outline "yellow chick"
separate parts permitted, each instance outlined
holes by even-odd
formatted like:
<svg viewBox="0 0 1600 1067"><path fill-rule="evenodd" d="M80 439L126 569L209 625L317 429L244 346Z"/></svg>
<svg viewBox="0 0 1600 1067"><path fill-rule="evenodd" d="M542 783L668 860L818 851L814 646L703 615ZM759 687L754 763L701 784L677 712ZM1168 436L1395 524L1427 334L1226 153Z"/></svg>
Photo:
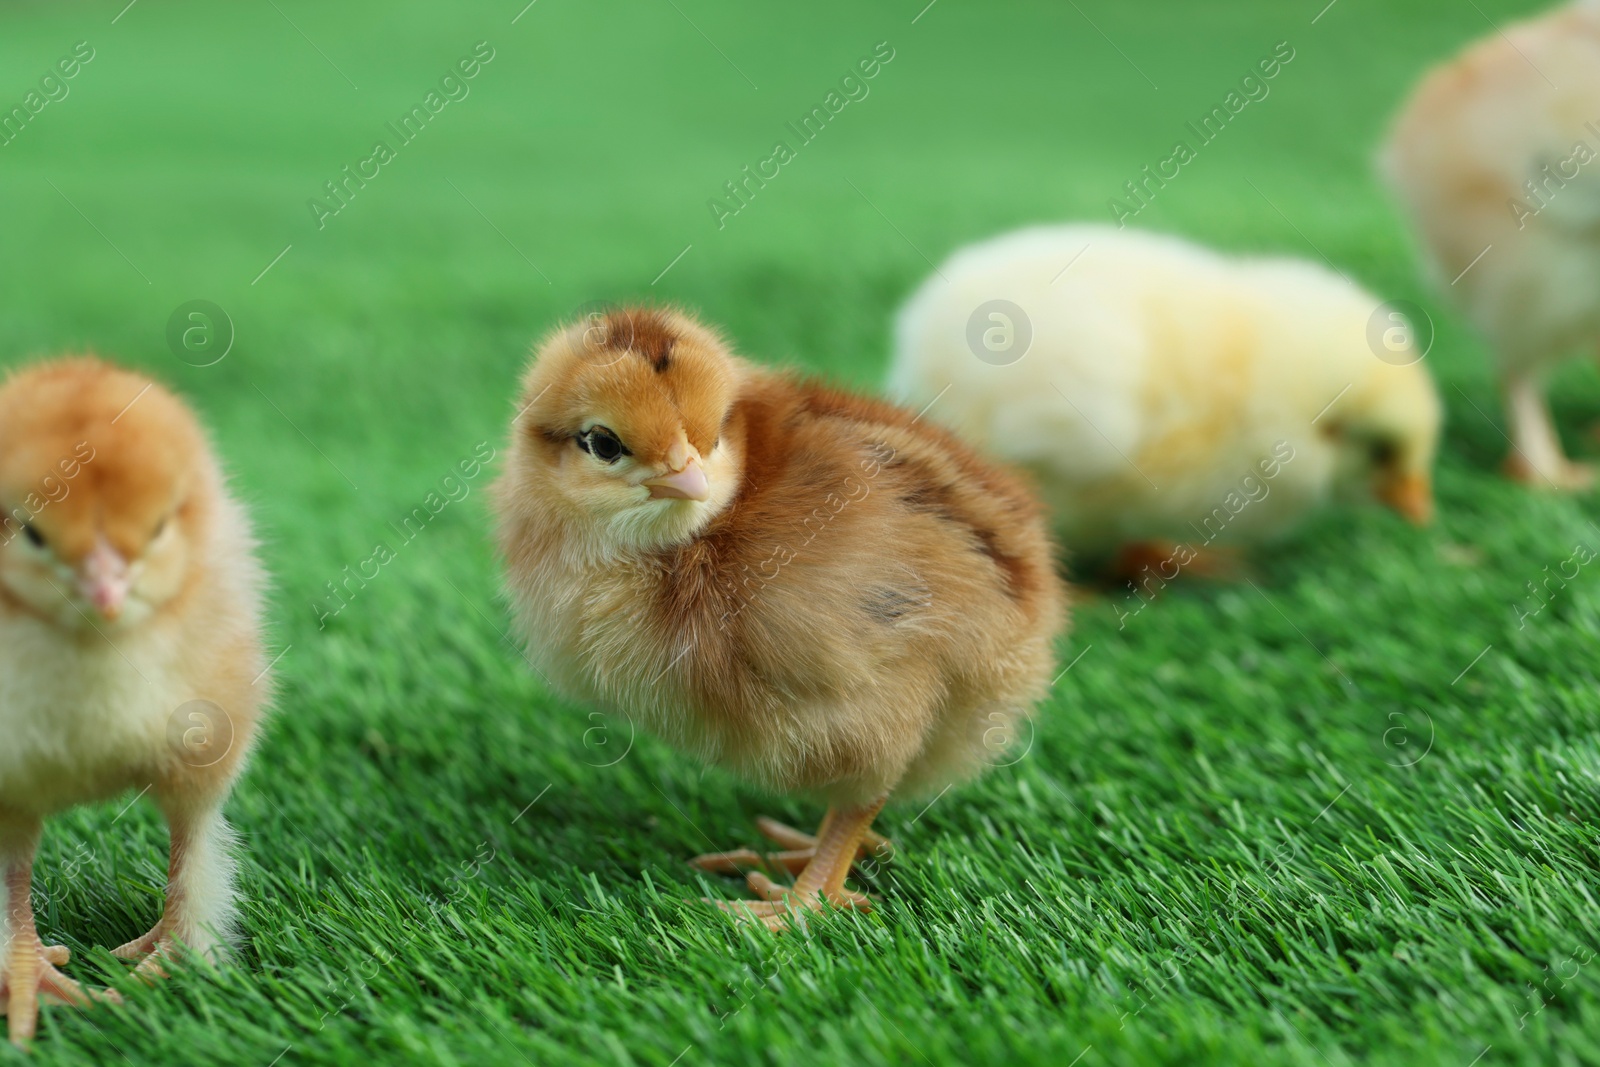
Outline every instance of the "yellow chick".
<svg viewBox="0 0 1600 1067"><path fill-rule="evenodd" d="M1380 301L1330 271L1295 259L1233 259L1172 237L1093 224L1021 230L957 251L899 312L889 391L907 402L932 405L930 412L976 445L1033 473L1066 544L1089 556L1161 546L1174 570L1197 562L1211 546L1265 541L1283 535L1316 506L1333 496L1372 494L1419 524L1432 515L1431 473L1442 411L1434 387L1412 348L1376 357L1368 336Z"/></svg>
<svg viewBox="0 0 1600 1067"><path fill-rule="evenodd" d="M74 359L31 366L0 384L0 855L5 884L0 895L0 1001L8 1010L10 1039L24 1045L35 1033L41 993L82 1007L110 994L90 994L58 971L68 951L39 941L30 901L33 857L47 816L131 790L149 790L172 829L169 880L163 916L151 932L115 950L147 977L161 976L160 960L182 946L214 959L225 945L233 918L231 836L220 810L252 744L269 690L260 637L263 579L246 515L228 493L203 431L182 402L151 380L92 359Z"/></svg>
<svg viewBox="0 0 1600 1067"><path fill-rule="evenodd" d="M1427 75L1400 112L1381 157L1381 167L1413 227L1434 282L1480 330L1495 353L1510 429L1509 476L1533 486L1584 489L1593 482L1593 469L1566 459L1544 395L1544 377L1559 363L1582 349L1592 356L1600 339L1600 0L1587 0L1488 36Z"/></svg>
<svg viewBox="0 0 1600 1067"><path fill-rule="evenodd" d="M756 870L748 882L764 900L734 907L776 930L802 911L866 903L844 881L887 797L931 795L997 761L996 744L1046 691L1065 605L1040 507L1020 483L917 414L757 367L734 356L719 335L681 313L625 308L557 331L545 340L525 378L495 505L510 594L534 664L565 694L600 708L630 715L678 747L771 791L819 795L830 807L815 838L766 821L762 830L792 850L778 859L800 874L793 886L780 886ZM755 857L741 850L698 858L701 867L727 871Z"/></svg>

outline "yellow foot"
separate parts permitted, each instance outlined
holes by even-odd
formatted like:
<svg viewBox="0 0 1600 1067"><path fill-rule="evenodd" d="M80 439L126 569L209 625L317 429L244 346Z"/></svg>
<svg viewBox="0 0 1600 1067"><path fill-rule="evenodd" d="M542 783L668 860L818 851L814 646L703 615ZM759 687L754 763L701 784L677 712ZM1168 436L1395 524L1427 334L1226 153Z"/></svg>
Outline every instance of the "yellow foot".
<svg viewBox="0 0 1600 1067"><path fill-rule="evenodd" d="M166 932L165 919L143 936L112 950L111 954L120 959L139 962L133 972L134 976L148 983L167 978L167 974L161 965L161 961L172 958L177 946Z"/></svg>
<svg viewBox="0 0 1600 1067"><path fill-rule="evenodd" d="M57 966L66 966L71 954L64 946L45 946L32 934L19 930L7 955L4 977L0 979L0 1012L9 1017L8 1031L11 1043L24 1048L36 1034L40 1001L88 1008L98 1002L121 1003L122 997L113 990L85 991L81 985L58 971Z"/></svg>
<svg viewBox="0 0 1600 1067"><path fill-rule="evenodd" d="M1590 489L1596 481L1596 469L1591 465L1562 459L1553 470L1543 471L1536 467L1519 452L1512 452L1504 462L1502 468L1507 477L1531 488L1575 492L1580 492Z"/></svg>
<svg viewBox="0 0 1600 1067"><path fill-rule="evenodd" d="M740 923L759 923L776 932L789 928L799 914L821 912L825 903L842 910L872 911L872 900L868 896L846 889L827 899L818 894L804 899L796 895L792 886L783 886L772 882L763 875L752 873L749 877L751 888L766 898L758 901L733 901L715 898L702 898L705 903L713 904ZM765 879L766 885L759 888L756 879Z"/></svg>
<svg viewBox="0 0 1600 1067"><path fill-rule="evenodd" d="M1166 540L1133 541L1123 545L1108 566L1108 576L1118 581L1146 587L1151 595L1181 574L1189 577L1217 581L1237 580L1244 571L1244 557L1238 550L1226 546L1198 547Z"/></svg>
<svg viewBox="0 0 1600 1067"><path fill-rule="evenodd" d="M698 856L692 862L703 870L728 873L759 866L766 860L799 875L793 886L780 885L760 870L748 870L747 885L762 899L755 902L707 899L742 922L759 922L774 931L785 929L800 914L819 911L825 906L866 911L872 908L872 899L843 885L855 862L868 856L887 857L893 849L887 840L871 832L870 825L883 804L882 800L867 806L829 810L816 837L769 819L758 819L758 830L786 850L763 855L749 849Z"/></svg>
<svg viewBox="0 0 1600 1067"><path fill-rule="evenodd" d="M797 876L816 855L817 838L771 818L761 816L755 821L760 834L782 847L779 851L760 852L747 848L696 856L688 862L711 873L735 874L764 867L785 870ZM863 835L855 857L856 863L873 858L881 862L892 857L895 848L888 839L869 829Z"/></svg>

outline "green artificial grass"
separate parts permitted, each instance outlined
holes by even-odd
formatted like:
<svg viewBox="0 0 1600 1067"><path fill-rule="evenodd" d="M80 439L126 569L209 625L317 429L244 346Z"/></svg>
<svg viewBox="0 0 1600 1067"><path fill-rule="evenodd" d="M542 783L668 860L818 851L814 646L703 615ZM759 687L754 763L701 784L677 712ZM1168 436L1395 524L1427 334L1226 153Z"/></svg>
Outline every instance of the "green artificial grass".
<svg viewBox="0 0 1600 1067"><path fill-rule="evenodd" d="M0 38L0 106L10 108L82 40L95 56L0 154L0 363L90 348L160 374L201 408L259 522L276 587L271 631L283 692L263 745L228 809L243 841L244 943L236 966L187 974L90 1015L48 1008L32 1060L40 1064L1113 1064L1571 1064L1600 1062L1596 645L1600 579L1591 565L1523 625L1527 586L1600 537L1595 500L1531 495L1497 478L1501 417L1482 346L1422 283L1369 163L1387 114L1426 64L1536 6L1527 0L1066 3L727 4L704 0L315 4L94 1L10 6ZM753 842L759 812L810 825L816 806L765 797L545 690L515 651L486 534L483 475L321 630L324 591L479 447L499 448L518 370L534 337L591 300L679 300L726 327L743 351L870 389L883 373L891 311L938 259L965 242L1030 221L1110 217L1108 202L1283 40L1296 57L1136 220L1228 248L1326 257L1383 295L1430 307L1440 334L1430 361L1448 408L1436 526L1419 532L1372 507L1327 514L1233 585L1182 585L1119 628L1113 599L1083 602L1025 756L975 785L883 817L900 854L869 879L882 909L815 922L810 938L748 932L686 899L743 887L690 872L687 855ZM53 821L39 865L40 926L76 951L72 974L101 982L122 969L102 953L155 921L164 866L164 832L153 810L130 797ZM894 53L852 103L721 226L709 204L883 41ZM309 205L483 40L494 57L320 229ZM224 307L237 334L227 358L203 369L176 359L165 338L173 309L200 298ZM1594 370L1576 365L1561 378L1557 411L1573 449L1600 406Z"/></svg>

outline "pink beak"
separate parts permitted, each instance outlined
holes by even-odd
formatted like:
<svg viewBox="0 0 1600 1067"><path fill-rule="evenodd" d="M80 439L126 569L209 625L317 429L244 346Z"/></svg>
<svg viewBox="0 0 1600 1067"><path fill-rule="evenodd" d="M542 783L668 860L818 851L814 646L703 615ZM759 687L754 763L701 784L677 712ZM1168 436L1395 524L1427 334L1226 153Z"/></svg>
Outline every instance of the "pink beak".
<svg viewBox="0 0 1600 1067"><path fill-rule="evenodd" d="M106 621L114 621L121 616L131 585L127 562L102 538L79 567L79 592Z"/></svg>
<svg viewBox="0 0 1600 1067"><path fill-rule="evenodd" d="M653 498L676 499L703 501L709 499L710 491L708 480L698 459L690 458L681 470L646 480L642 484L648 487Z"/></svg>

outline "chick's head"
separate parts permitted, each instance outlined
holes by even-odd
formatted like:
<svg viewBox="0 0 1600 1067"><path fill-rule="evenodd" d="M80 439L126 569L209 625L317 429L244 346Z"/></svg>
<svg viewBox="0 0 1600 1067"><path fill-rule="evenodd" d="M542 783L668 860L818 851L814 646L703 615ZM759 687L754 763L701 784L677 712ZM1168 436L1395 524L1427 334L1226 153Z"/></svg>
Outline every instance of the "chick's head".
<svg viewBox="0 0 1600 1067"><path fill-rule="evenodd" d="M512 461L499 489L502 506L514 512L552 509L599 551L658 548L691 540L735 497L742 469L737 447L725 434L740 378L740 365L715 333L681 313L656 308L630 308L596 314L558 330L542 344L527 375L513 429Z"/></svg>
<svg viewBox="0 0 1600 1067"><path fill-rule="evenodd" d="M1342 485L1349 489L1366 489L1372 496L1419 526L1431 521L1434 510L1432 475L1443 411L1432 378L1419 362L1402 366L1379 362L1365 382L1357 383L1329 415L1324 430L1333 440L1338 451L1337 467Z"/></svg>
<svg viewBox="0 0 1600 1067"><path fill-rule="evenodd" d="M208 446L194 417L176 397L149 379L91 359L75 359L38 365L15 374L0 387L0 609L22 610L69 630L138 626L182 592L209 516Z"/></svg>

